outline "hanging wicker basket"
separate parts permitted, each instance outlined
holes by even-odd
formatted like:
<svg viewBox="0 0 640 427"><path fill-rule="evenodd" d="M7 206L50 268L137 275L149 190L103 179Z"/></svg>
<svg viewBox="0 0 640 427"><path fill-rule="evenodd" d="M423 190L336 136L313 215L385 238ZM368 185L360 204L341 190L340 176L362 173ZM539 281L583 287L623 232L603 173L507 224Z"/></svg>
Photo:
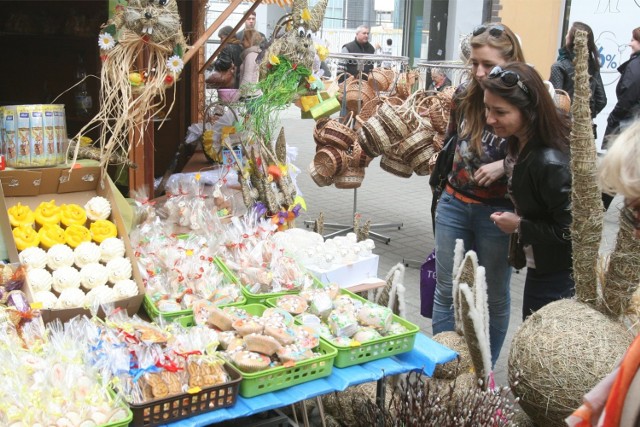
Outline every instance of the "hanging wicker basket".
<svg viewBox="0 0 640 427"><path fill-rule="evenodd" d="M313 132L313 138L316 144L320 146L328 145L328 143L323 139L322 134L322 129L328 124L331 119L329 118L321 118L315 122L315 124Z"/></svg>
<svg viewBox="0 0 640 427"><path fill-rule="evenodd" d="M359 108L367 102L376 97L376 93L368 83L367 85L366 75L363 74L361 79L353 76L349 77L346 81L340 84L340 90L338 96L338 98L342 103L345 90L346 92L346 109L351 112L358 112Z"/></svg>
<svg viewBox="0 0 640 427"><path fill-rule="evenodd" d="M418 78L418 71L409 71L400 74L396 83L396 95L402 99L406 99L412 94L413 87L416 82Z"/></svg>
<svg viewBox="0 0 640 427"><path fill-rule="evenodd" d="M571 109L571 99L568 93L561 89L555 89L554 101L557 107L558 108L566 113L570 113Z"/></svg>
<svg viewBox="0 0 640 427"><path fill-rule="evenodd" d="M335 147L331 146L325 146L315 153L313 162L315 167L315 171L320 175L326 178L331 178L342 172L347 167L348 160L346 152Z"/></svg>
<svg viewBox="0 0 640 427"><path fill-rule="evenodd" d="M416 174L420 176L424 176L429 175L431 171L430 160L434 156L435 152L432 145L428 145L420 151L414 154L410 161L410 165L413 170Z"/></svg>
<svg viewBox="0 0 640 427"><path fill-rule="evenodd" d="M368 166L372 160L372 157L370 157L365 153L360 144L357 140L353 145L350 160L350 166L363 168ZM361 134L359 133L359 139Z"/></svg>
<svg viewBox="0 0 640 427"><path fill-rule="evenodd" d="M367 120L376 114L379 107L383 102L383 101L380 97L376 97L363 104L357 117L358 117L363 121ZM360 121L356 121L356 128L360 127Z"/></svg>
<svg viewBox="0 0 640 427"><path fill-rule="evenodd" d="M400 143L395 154L402 158L405 163L410 163L414 157L432 144L434 133L426 128L418 128Z"/></svg>
<svg viewBox="0 0 640 427"><path fill-rule="evenodd" d="M362 136L359 139L360 144L365 153L370 157L376 157L383 153L385 149L391 145L388 132L383 125L378 116L374 116L365 122L361 122L361 127L360 132Z"/></svg>
<svg viewBox="0 0 640 427"><path fill-rule="evenodd" d="M395 107L387 103L385 103L379 107L377 116L381 121L386 129L396 137L393 139L402 139L409 135L411 131L406 117L399 113L398 107Z"/></svg>
<svg viewBox="0 0 640 427"><path fill-rule="evenodd" d="M383 154L380 161L380 165L382 169L394 175L405 178L409 178L413 173L413 168L409 165L405 163L402 159L392 154Z"/></svg>
<svg viewBox="0 0 640 427"><path fill-rule="evenodd" d="M356 132L351 128L351 124L353 115L351 114L344 124L338 119L331 119L323 126L320 132L320 136L322 141L326 142L327 145L331 145L342 150L348 150L349 148L357 138Z"/></svg>
<svg viewBox="0 0 640 427"><path fill-rule="evenodd" d="M315 166L315 162L313 161L309 164L308 170L309 174L316 185L320 187L330 186L333 182L333 177L325 177L317 173Z"/></svg>
<svg viewBox="0 0 640 427"><path fill-rule="evenodd" d="M334 178L334 184L336 188L344 189L348 189L359 188L364 180L365 172L364 168L360 167L349 167L344 171L338 175Z"/></svg>
<svg viewBox="0 0 640 427"><path fill-rule="evenodd" d="M395 71L389 68L373 68L369 75L368 83L374 90L378 92L383 91L388 91L391 87L396 79L396 75Z"/></svg>

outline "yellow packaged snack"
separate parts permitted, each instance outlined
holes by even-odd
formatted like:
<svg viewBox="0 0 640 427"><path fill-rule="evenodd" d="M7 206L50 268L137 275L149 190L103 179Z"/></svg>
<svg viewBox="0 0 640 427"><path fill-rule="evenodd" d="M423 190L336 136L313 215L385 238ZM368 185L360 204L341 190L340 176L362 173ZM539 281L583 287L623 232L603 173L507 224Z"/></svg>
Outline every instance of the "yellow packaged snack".
<svg viewBox="0 0 640 427"><path fill-rule="evenodd" d="M24 226L33 227L35 222L35 218L34 213L29 206L22 205L20 202L7 210L11 226L14 227Z"/></svg>
<svg viewBox="0 0 640 427"><path fill-rule="evenodd" d="M38 233L32 227L28 226L20 226L13 229L12 233L15 241L16 247L19 252L23 250L30 247L37 247L40 241Z"/></svg>
<svg viewBox="0 0 640 427"><path fill-rule="evenodd" d="M65 240L66 244L75 249L80 243L85 242L91 242L91 232L86 227L79 225L70 225L64 230Z"/></svg>
<svg viewBox="0 0 640 427"><path fill-rule="evenodd" d="M90 225L90 230L92 239L96 242L100 243L106 239L112 237L117 237L117 229L114 223L108 220L97 220Z"/></svg>

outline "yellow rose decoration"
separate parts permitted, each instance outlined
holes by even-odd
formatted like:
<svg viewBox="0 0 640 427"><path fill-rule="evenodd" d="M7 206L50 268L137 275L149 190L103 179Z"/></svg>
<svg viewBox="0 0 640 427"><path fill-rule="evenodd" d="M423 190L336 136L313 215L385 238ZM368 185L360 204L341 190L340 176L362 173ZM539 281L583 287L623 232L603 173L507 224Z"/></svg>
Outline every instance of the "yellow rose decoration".
<svg viewBox="0 0 640 427"><path fill-rule="evenodd" d="M316 44L315 46L316 52L317 53L320 60L321 61L325 61L329 54L329 51L327 47L323 45Z"/></svg>
<svg viewBox="0 0 640 427"><path fill-rule="evenodd" d="M40 226L47 224L59 224L60 220L60 208L56 205L54 200L47 202L41 202L34 212L35 218L35 222Z"/></svg>
<svg viewBox="0 0 640 427"><path fill-rule="evenodd" d="M117 229L114 223L108 220L97 220L90 225L90 231L92 239L96 242L100 243L106 239L112 237L117 237Z"/></svg>
<svg viewBox="0 0 640 427"><path fill-rule="evenodd" d="M69 225L64 231L65 240L66 244L75 249L80 243L85 242L91 242L91 235L90 231L86 227L79 225Z"/></svg>
<svg viewBox="0 0 640 427"><path fill-rule="evenodd" d="M59 225L55 224L47 224L42 226L38 232L40 241L40 245L42 248L47 250L53 246L57 244L65 244L66 242L64 229L62 229Z"/></svg>
<svg viewBox="0 0 640 427"><path fill-rule="evenodd" d="M40 242L38 233L30 226L19 226L14 228L12 232L16 246L16 248L20 251L30 247L37 247Z"/></svg>
<svg viewBox="0 0 640 427"><path fill-rule="evenodd" d="M29 206L22 205L20 202L7 210L11 226L13 227L26 226L33 227L35 220L34 213Z"/></svg>
<svg viewBox="0 0 640 427"><path fill-rule="evenodd" d="M86 210L79 205L75 204L64 204L60 206L60 221L64 226L77 225L85 225L87 218Z"/></svg>

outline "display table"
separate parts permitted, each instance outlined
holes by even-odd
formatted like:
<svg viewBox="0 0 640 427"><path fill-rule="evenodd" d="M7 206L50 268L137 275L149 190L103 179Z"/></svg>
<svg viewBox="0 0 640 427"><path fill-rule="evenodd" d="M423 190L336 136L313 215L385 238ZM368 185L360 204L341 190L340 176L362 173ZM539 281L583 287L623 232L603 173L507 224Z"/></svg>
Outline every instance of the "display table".
<svg viewBox="0 0 640 427"><path fill-rule="evenodd" d="M419 332L416 337L414 349L409 352L395 356L385 358L346 368L338 368L334 367L330 376L322 379L318 379L282 390L265 394L251 398L243 398L239 395L237 403L233 407L216 410L166 425L190 427L205 426L222 421L239 418L281 407L287 406L300 401L335 391L343 391L351 386L378 380L386 376L399 374L417 370L421 370L428 375L432 375L436 365L448 362L454 359L457 353L439 344Z"/></svg>

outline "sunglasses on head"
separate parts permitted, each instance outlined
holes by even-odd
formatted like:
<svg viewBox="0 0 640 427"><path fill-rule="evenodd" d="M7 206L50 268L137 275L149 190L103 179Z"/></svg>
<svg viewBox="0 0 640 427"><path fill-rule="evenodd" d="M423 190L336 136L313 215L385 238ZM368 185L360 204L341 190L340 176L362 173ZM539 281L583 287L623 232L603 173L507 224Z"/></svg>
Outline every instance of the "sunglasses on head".
<svg viewBox="0 0 640 427"><path fill-rule="evenodd" d="M505 31L505 27L499 24L487 25L482 24L476 27L475 28L472 33L474 37L484 33L485 31L489 30L489 35L496 38L500 37Z"/></svg>
<svg viewBox="0 0 640 427"><path fill-rule="evenodd" d="M512 87L516 85L529 97L529 90L527 86L521 81L519 76L516 72L508 70L504 70L499 66L495 66L491 71L488 76L489 80L490 79L500 78L503 83L508 87Z"/></svg>
<svg viewBox="0 0 640 427"><path fill-rule="evenodd" d="M636 230L640 230L640 213L639 208L630 206L630 205L625 203L624 207L621 209L622 219Z"/></svg>

